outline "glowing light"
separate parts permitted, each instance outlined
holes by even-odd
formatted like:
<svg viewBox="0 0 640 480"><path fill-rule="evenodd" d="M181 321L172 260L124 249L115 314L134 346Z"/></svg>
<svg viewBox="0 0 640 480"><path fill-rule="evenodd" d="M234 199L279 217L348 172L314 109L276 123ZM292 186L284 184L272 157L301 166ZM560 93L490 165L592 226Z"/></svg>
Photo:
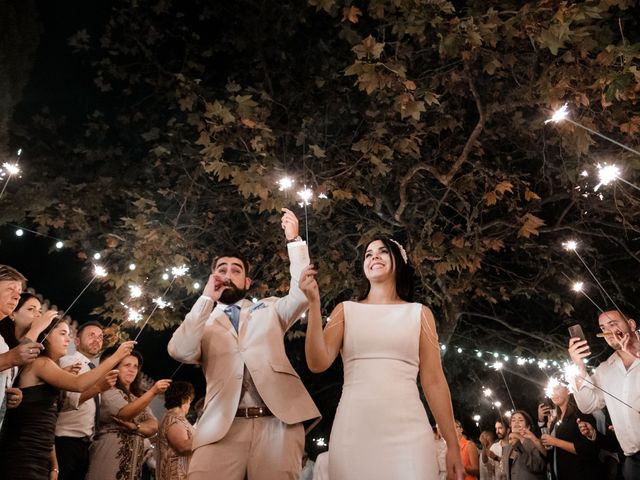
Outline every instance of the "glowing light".
<svg viewBox="0 0 640 480"><path fill-rule="evenodd" d="M457 353L461 354L463 350L461 349L463 348L458 347L457 349Z"/></svg>
<svg viewBox="0 0 640 480"><path fill-rule="evenodd" d="M554 377L550 377L546 386L545 391L545 395L550 398L553 394L555 389L559 386L561 385L561 383L558 379Z"/></svg>
<svg viewBox="0 0 640 480"><path fill-rule="evenodd" d="M94 276L100 278L105 277L107 274L107 270L103 267L99 265L94 265Z"/></svg>
<svg viewBox="0 0 640 480"><path fill-rule="evenodd" d="M96 260L100 260L101 258L101 254L97 252L95 254L94 252L93 258Z"/></svg>
<svg viewBox="0 0 640 480"><path fill-rule="evenodd" d="M501 409L502 403L500 401L496 401L495 403L494 401L494 406L499 409L500 407Z"/></svg>
<svg viewBox="0 0 640 480"><path fill-rule="evenodd" d="M20 173L20 169L17 163L11 163L5 162L4 164L3 162L3 167L9 175L16 175Z"/></svg>
<svg viewBox="0 0 640 480"><path fill-rule="evenodd" d="M65 242L60 241L56 242L55 247L58 249L62 249L64 247L64 243Z"/></svg>
<svg viewBox="0 0 640 480"><path fill-rule="evenodd" d="M446 345L441 345L441 347L440 347L442 351L446 351L446 347L447 349Z"/></svg>
<svg viewBox="0 0 640 480"><path fill-rule="evenodd" d="M19 148L17 152L17 155L20 156L21 156L22 152L22 148Z"/></svg>
<svg viewBox="0 0 640 480"><path fill-rule="evenodd" d="M17 229L15 233L16 236L21 237L24 235L24 230L22 229Z"/></svg>
<svg viewBox="0 0 640 480"><path fill-rule="evenodd" d="M173 267L172 266L171 273L174 277L181 277L185 275L189 271L189 267L183 264L184 265Z"/></svg>
<svg viewBox="0 0 640 480"><path fill-rule="evenodd" d="M479 414L475 414L473 417L473 419L475 422L479 422L481 420L481 416Z"/></svg>
<svg viewBox="0 0 640 480"><path fill-rule="evenodd" d="M578 245L577 241L575 240L568 240L570 241L563 242L562 245L565 250L570 251L574 251L577 249Z"/></svg>
<svg viewBox="0 0 640 480"><path fill-rule="evenodd" d="M284 191L289 189L293 186L294 182L294 180L289 177L283 177L277 182L279 186L279 191Z"/></svg>
<svg viewBox="0 0 640 480"><path fill-rule="evenodd" d="M494 358L498 358L499 356L500 355L496 352L493 353Z"/></svg>
<svg viewBox="0 0 640 480"><path fill-rule="evenodd" d="M199 290L201 286L202 285L198 282L194 282L193 287L195 290Z"/></svg>
<svg viewBox="0 0 640 480"><path fill-rule="evenodd" d="M492 368L494 368L496 370L501 370L503 367L503 363L498 361L496 361L496 362L492 364Z"/></svg>
<svg viewBox="0 0 640 480"><path fill-rule="evenodd" d="M316 441L316 445L320 447L324 447L327 446L325 439L323 437L315 440Z"/></svg>
<svg viewBox="0 0 640 480"><path fill-rule="evenodd" d="M572 382L575 378L579 376L580 372L579 368L576 365L572 363L568 363L564 366L563 370L563 374L565 381L570 382Z"/></svg>
<svg viewBox="0 0 640 480"><path fill-rule="evenodd" d="M588 174L587 170L583 170L580 174L580 176L584 177L588 177L589 174Z"/></svg>
<svg viewBox="0 0 640 480"><path fill-rule="evenodd" d="M524 358L518 357L516 360L517 365L520 366L521 366L526 364L526 359Z"/></svg>
<svg viewBox="0 0 640 480"><path fill-rule="evenodd" d="M168 280L169 278L169 274L167 273L163 273L162 278L164 280Z"/></svg>
<svg viewBox="0 0 640 480"><path fill-rule="evenodd" d="M483 390L483 395L486 397L488 397L492 396L493 393L491 389L487 388Z"/></svg>
<svg viewBox="0 0 640 480"><path fill-rule="evenodd" d="M309 205L311 199L313 195L313 191L306 187L302 190L297 192L297 195L301 198L303 205Z"/></svg>
<svg viewBox="0 0 640 480"><path fill-rule="evenodd" d="M170 302L166 302L162 297L157 297L153 299L152 302L156 304L159 309L163 309L167 307L171 306L171 304Z"/></svg>
<svg viewBox="0 0 640 480"><path fill-rule="evenodd" d="M482 357L482 352L478 351L476 354L477 357L480 358Z"/></svg>
<svg viewBox="0 0 640 480"><path fill-rule="evenodd" d="M568 106L569 105L565 104L564 105L554 112L551 118L545 121L545 125L546 124L550 122L557 123L567 118L569 112L568 111Z"/></svg>
<svg viewBox="0 0 640 480"><path fill-rule="evenodd" d="M127 315L129 321L137 323L138 322L142 319L142 314L137 309L129 307L127 307L128 315L128 317Z"/></svg>
<svg viewBox="0 0 640 480"><path fill-rule="evenodd" d="M319 193L318 196L319 199L328 199L328 196L324 193Z"/></svg>
<svg viewBox="0 0 640 480"><path fill-rule="evenodd" d="M254 297L253 296L251 300L253 303L257 303L258 302L258 298Z"/></svg>
<svg viewBox="0 0 640 480"><path fill-rule="evenodd" d="M509 410L504 413L505 417L509 418L511 417L513 412L511 411L513 410Z"/></svg>
<svg viewBox="0 0 640 480"><path fill-rule="evenodd" d="M128 267L130 271L134 271L136 268L136 264L134 263L130 263Z"/></svg>
<svg viewBox="0 0 640 480"><path fill-rule="evenodd" d="M584 284L583 282L579 281L575 282L574 282L572 286L572 290L576 292L580 292L583 290Z"/></svg>
<svg viewBox="0 0 640 480"><path fill-rule="evenodd" d="M619 178L621 172L619 168L615 165L602 165L598 164L598 173L599 183L594 187L594 191L596 191L602 186L606 186L610 183Z"/></svg>
<svg viewBox="0 0 640 480"><path fill-rule="evenodd" d="M143 293L142 288L138 285L134 284L130 284L129 287L130 293L130 297L133 298L137 298L141 297Z"/></svg>

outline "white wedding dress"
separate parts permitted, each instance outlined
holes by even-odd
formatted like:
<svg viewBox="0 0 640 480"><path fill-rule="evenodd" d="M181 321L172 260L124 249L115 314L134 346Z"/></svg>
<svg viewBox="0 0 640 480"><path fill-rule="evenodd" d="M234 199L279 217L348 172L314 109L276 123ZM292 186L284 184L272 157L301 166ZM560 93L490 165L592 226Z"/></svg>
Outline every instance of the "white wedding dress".
<svg viewBox="0 0 640 480"><path fill-rule="evenodd" d="M342 354L344 369L344 385L332 429L329 446L329 480L438 480L438 468L433 432L420 397L416 381L419 368L419 339L421 331L421 304L413 303L386 305L379 305L344 302L344 332Z"/></svg>

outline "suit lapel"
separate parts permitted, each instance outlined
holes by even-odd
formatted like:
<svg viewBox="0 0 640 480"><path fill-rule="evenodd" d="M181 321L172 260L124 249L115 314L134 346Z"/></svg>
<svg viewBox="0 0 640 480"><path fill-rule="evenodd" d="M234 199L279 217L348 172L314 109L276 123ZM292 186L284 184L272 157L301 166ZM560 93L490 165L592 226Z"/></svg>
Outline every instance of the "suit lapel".
<svg viewBox="0 0 640 480"><path fill-rule="evenodd" d="M225 306L221 311L220 313L221 319L220 324L228 330L233 336L237 338L238 335L229 317L224 311Z"/></svg>
<svg viewBox="0 0 640 480"><path fill-rule="evenodd" d="M252 302L244 298L240 304L241 306L240 316L239 333L239 337L243 337L246 331L250 318L250 307L253 305Z"/></svg>

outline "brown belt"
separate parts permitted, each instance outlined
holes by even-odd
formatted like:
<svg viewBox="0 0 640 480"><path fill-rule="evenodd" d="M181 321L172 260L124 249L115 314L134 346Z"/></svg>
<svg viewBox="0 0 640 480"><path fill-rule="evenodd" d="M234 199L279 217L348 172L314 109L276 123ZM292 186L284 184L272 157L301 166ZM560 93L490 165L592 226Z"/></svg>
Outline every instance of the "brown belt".
<svg viewBox="0 0 640 480"><path fill-rule="evenodd" d="M251 418L255 418L267 416L273 416L272 412L266 407L250 407L246 408L239 408L236 413L235 417Z"/></svg>

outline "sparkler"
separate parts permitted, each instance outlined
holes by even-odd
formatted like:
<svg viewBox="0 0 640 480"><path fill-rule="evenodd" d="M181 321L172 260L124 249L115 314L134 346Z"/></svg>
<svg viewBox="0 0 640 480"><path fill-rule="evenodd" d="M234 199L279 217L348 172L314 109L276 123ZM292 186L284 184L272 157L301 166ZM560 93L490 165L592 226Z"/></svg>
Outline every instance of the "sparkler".
<svg viewBox="0 0 640 480"><path fill-rule="evenodd" d="M637 186L621 177L621 171L619 167L615 165L610 165L606 164L602 165L598 164L597 166L598 170L598 174L599 182L594 188L594 192L598 190L602 186L607 186L612 182L618 180L626 184L639 191L640 191L640 187Z"/></svg>
<svg viewBox="0 0 640 480"><path fill-rule="evenodd" d="M189 271L189 267L183 264L184 265L176 266L171 268L171 273L173 277L170 283L161 296L153 299L154 307L151 311L142 325L133 341L137 341L139 337L148 323L150 319L157 309L162 309L169 305L163 299L171 288L176 279L185 275ZM169 275L165 273L163 276L163 279L168 279Z"/></svg>
<svg viewBox="0 0 640 480"><path fill-rule="evenodd" d="M566 121L593 134L633 153L640 156L640 151L634 149L607 136L597 131L579 123L569 118L568 104L564 104L561 108L557 110L553 113L552 117L544 122L546 124L551 122L554 123L559 123L563 121Z"/></svg>
<svg viewBox="0 0 640 480"><path fill-rule="evenodd" d="M134 299L137 298L141 297L143 293L142 288L138 285L134 284L130 284L129 287L130 293L130 297Z"/></svg>
<svg viewBox="0 0 640 480"><path fill-rule="evenodd" d="M621 309L615 302L601 283L597 278L594 273L589 267L581 256L578 251L578 245L577 241L573 240L568 241L563 243L564 248L569 251L572 251L578 258L588 272L600 288L605 295L617 310L624 316ZM603 310L598 307L584 292L581 292L594 303L598 309L602 312ZM574 286L578 286L575 283Z"/></svg>
<svg viewBox="0 0 640 480"><path fill-rule="evenodd" d="M304 209L305 225L305 239L309 244L308 225L308 206L313 195L313 192L305 184L303 190L297 192L297 195L301 198Z"/></svg>
<svg viewBox="0 0 640 480"><path fill-rule="evenodd" d="M294 184L294 180L289 177L286 176L282 178L276 183L279 185L279 190L282 191L286 191L290 189L293 185Z"/></svg>
<svg viewBox="0 0 640 480"><path fill-rule="evenodd" d="M3 177L6 173L6 180L0 193L0 200L4 193L11 178L16 175L20 174L20 169L17 163L13 163L5 162L2 166L4 169Z"/></svg>
<svg viewBox="0 0 640 480"><path fill-rule="evenodd" d="M51 329L44 337L42 341L44 341L53 330L62 320L85 292L94 281L98 278L102 278L106 276L107 272L105 268L99 265L94 265L93 276L81 291L70 304L65 311L61 312L56 321Z"/></svg>
<svg viewBox="0 0 640 480"><path fill-rule="evenodd" d="M509 387L503 372L502 370L504 366L502 362L496 361L492 366L493 368L499 372L502 378L504 384L508 393L510 400L514 410L516 410L515 402L514 401Z"/></svg>

